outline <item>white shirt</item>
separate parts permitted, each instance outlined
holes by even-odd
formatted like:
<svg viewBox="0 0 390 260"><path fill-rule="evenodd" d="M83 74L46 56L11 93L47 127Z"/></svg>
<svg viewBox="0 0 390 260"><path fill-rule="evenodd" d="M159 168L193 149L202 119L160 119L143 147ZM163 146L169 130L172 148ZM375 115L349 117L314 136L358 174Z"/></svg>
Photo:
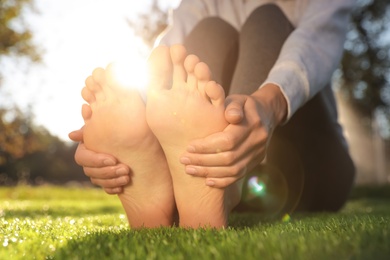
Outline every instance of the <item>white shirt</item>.
<svg viewBox="0 0 390 260"><path fill-rule="evenodd" d="M328 84L332 74L338 65L342 54L348 22L350 12L356 0L182 0L180 4L171 14L170 26L158 41L158 44L170 45L183 43L184 39L199 22L206 17L217 16L228 22L239 31L247 18L256 8L264 4L273 3L279 6L296 29L290 35L284 44L278 59L269 74L265 82L261 83L260 87L268 83L273 83L279 86L287 101L288 107L288 119L307 101L316 94Z"/></svg>

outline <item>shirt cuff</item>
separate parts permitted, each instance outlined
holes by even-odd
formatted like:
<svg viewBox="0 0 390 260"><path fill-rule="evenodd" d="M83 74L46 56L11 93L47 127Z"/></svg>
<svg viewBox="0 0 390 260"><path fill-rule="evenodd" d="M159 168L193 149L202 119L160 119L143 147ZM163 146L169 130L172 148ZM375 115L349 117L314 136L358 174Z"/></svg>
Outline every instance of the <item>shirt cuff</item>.
<svg viewBox="0 0 390 260"><path fill-rule="evenodd" d="M284 62L275 66L270 72L266 81L258 88L261 88L267 84L271 83L277 85L280 89L287 102L287 117L285 123L289 120L296 111L308 100L309 94L309 82L307 78L306 74L296 63L290 62Z"/></svg>

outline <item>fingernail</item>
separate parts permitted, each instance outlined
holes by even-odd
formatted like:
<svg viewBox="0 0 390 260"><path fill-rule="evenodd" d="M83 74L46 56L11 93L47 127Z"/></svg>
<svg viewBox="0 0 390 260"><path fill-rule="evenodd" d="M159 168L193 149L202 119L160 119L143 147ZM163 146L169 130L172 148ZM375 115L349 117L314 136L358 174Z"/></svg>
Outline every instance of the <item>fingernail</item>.
<svg viewBox="0 0 390 260"><path fill-rule="evenodd" d="M122 177L118 179L118 181L119 185L123 185L127 184L128 180L127 177Z"/></svg>
<svg viewBox="0 0 390 260"><path fill-rule="evenodd" d="M191 167L187 167L186 169L186 173L192 175L196 174L197 172L197 170L195 168Z"/></svg>
<svg viewBox="0 0 390 260"><path fill-rule="evenodd" d="M115 173L117 174L115 175L121 176L129 174L128 173L126 169L124 168L121 168L117 169Z"/></svg>
<svg viewBox="0 0 390 260"><path fill-rule="evenodd" d="M233 109L233 108L229 110L228 113L229 115L236 116L242 116L242 111L237 109Z"/></svg>
<svg viewBox="0 0 390 260"><path fill-rule="evenodd" d="M193 146L188 146L187 149L188 152L193 153L195 152L195 147Z"/></svg>
<svg viewBox="0 0 390 260"><path fill-rule="evenodd" d="M112 191L113 193L118 194L122 192L122 188L114 188Z"/></svg>
<svg viewBox="0 0 390 260"><path fill-rule="evenodd" d="M181 163L187 165L191 163L189 158L185 157L181 157L180 160Z"/></svg>
<svg viewBox="0 0 390 260"><path fill-rule="evenodd" d="M109 166L114 166L115 165L115 161L111 159L107 158L109 159L106 159L103 161L104 165Z"/></svg>
<svg viewBox="0 0 390 260"><path fill-rule="evenodd" d="M207 180L206 183L207 186L214 186L215 184L216 183L212 180Z"/></svg>

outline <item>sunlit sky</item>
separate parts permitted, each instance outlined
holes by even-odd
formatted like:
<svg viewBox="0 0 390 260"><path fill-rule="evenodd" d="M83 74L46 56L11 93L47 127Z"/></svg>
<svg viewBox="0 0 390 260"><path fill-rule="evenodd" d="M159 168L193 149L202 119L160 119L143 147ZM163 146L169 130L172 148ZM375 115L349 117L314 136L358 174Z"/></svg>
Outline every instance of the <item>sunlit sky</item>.
<svg viewBox="0 0 390 260"><path fill-rule="evenodd" d="M140 39L134 36L133 32L126 21L126 17L135 20L140 12L145 12L151 1L117 0L64 0L60 1L44 0L35 0L38 13L28 14L27 21L34 34L34 42L44 51L42 64L33 66L26 70L21 63L16 63L10 59L2 59L1 64L2 73L5 77L0 92L0 106L8 106L14 102L25 111L31 106L31 111L35 118L34 122L47 128L52 134L57 135L64 140L68 140L67 134L71 131L80 128L83 123L80 112L83 101L80 95L86 77L98 66L103 67L113 61L130 61L135 69L139 63L144 62L149 51ZM177 5L178 1L166 1L165 7ZM136 73L133 80L137 82Z"/></svg>

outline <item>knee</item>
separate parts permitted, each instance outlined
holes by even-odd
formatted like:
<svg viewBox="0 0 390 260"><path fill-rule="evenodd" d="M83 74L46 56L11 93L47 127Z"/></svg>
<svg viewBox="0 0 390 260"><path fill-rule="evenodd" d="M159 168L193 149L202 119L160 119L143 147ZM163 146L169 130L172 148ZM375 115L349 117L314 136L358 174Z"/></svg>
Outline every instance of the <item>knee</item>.
<svg viewBox="0 0 390 260"><path fill-rule="evenodd" d="M247 22L253 20L259 21L263 21L267 22L267 21L283 19L287 19L282 10L276 4L270 3L269 4L265 4L260 6L253 11L250 15L247 20Z"/></svg>
<svg viewBox="0 0 390 260"><path fill-rule="evenodd" d="M196 25L192 31L193 32L201 32L206 33L210 35L217 35L224 34L227 36L234 36L238 35L238 33L236 29L229 23L222 19L221 18L212 16L213 17L208 17L203 19Z"/></svg>
<svg viewBox="0 0 390 260"><path fill-rule="evenodd" d="M207 48L209 51L214 50L216 46L218 49L218 53L225 52L229 52L231 49L236 47L238 40L238 31L230 24L222 19L218 17L207 17L199 22L193 29L184 41L184 45L185 45L189 53L194 53L199 55L196 50ZM200 58L205 59L205 56Z"/></svg>
<svg viewBox="0 0 390 260"><path fill-rule="evenodd" d="M269 37L270 33L276 33L281 34L284 30L288 34L293 30L293 26L283 12L277 5L273 4L266 4L259 7L253 11L247 19L242 27L241 31L241 35L246 35L244 34L249 33L249 35L253 35L253 33L260 34L264 34Z"/></svg>

